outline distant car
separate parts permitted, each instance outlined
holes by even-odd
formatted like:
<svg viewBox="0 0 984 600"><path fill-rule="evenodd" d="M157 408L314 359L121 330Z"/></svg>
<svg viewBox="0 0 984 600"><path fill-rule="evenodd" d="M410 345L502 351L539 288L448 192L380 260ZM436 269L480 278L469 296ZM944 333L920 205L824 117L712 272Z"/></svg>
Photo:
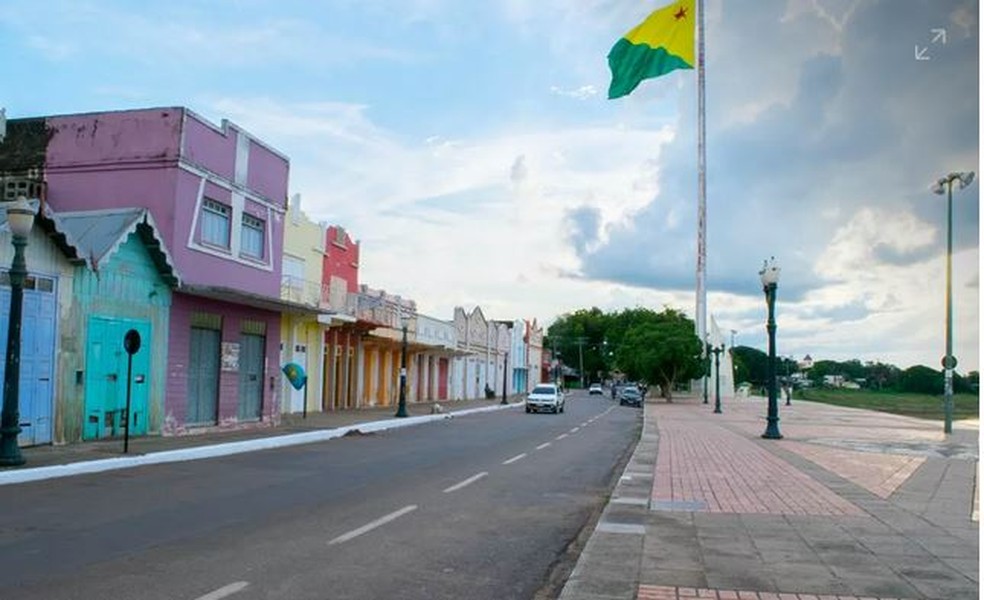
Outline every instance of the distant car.
<svg viewBox="0 0 984 600"><path fill-rule="evenodd" d="M564 412L565 404L564 395L555 384L539 384L528 394L525 404L526 413L547 411L555 413L560 413Z"/></svg>
<svg viewBox="0 0 984 600"><path fill-rule="evenodd" d="M634 386L628 386L623 388L619 396L619 404L623 406L629 405L638 407L642 407L642 395L638 388Z"/></svg>
<svg viewBox="0 0 984 600"><path fill-rule="evenodd" d="M589 388L589 394L592 395L596 394L601 395L603 394L603 389L600 383L592 383Z"/></svg>

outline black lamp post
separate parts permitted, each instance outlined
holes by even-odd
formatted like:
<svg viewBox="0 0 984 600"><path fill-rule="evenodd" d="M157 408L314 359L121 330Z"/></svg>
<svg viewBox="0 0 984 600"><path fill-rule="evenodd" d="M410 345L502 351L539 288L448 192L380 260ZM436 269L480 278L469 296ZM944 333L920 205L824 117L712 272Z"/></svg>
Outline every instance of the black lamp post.
<svg viewBox="0 0 984 600"><path fill-rule="evenodd" d="M19 423L19 396L20 350L23 297L23 287L27 274L26 261L24 251L28 241L28 236L33 225L34 211L26 198L21 197L7 206L7 220L12 236L14 255L9 274L11 294L2 407L0 414L0 466L14 466L24 464L25 460L19 449L17 438L21 430Z"/></svg>
<svg viewBox="0 0 984 600"><path fill-rule="evenodd" d="M704 346L704 352L703 352L705 364L705 373L703 379L703 404L708 404L709 373L710 369L710 353L709 351L710 347L709 342L705 339Z"/></svg>
<svg viewBox="0 0 984 600"><path fill-rule="evenodd" d="M714 355L715 375L715 407L713 412L716 414L722 413L721 407L720 384L719 359L721 353L724 349L723 345L711 347L711 351Z"/></svg>
<svg viewBox="0 0 984 600"><path fill-rule="evenodd" d="M951 279L952 265L952 185L956 181L961 189L970 185L975 177L975 173L971 171L962 173L954 172L938 180L931 189L935 194L942 195L945 189L947 197L947 243L945 277L945 355L941 361L944 368L944 433L948 434L952 433L953 407L953 374L958 360L952 354L952 284Z"/></svg>
<svg viewBox="0 0 984 600"><path fill-rule="evenodd" d="M768 318L767 325L769 352L767 374L768 398L768 406L767 427L762 437L768 439L779 439L783 437L779 430L778 402L776 384L776 356L775 337L776 327L774 309L780 270L773 257L764 263L763 268L759 273L762 282L768 308Z"/></svg>
<svg viewBox="0 0 984 600"><path fill-rule="evenodd" d="M402 337L401 360L401 365L399 377L399 392L398 409L394 417L403 418L408 417L406 406L406 391L407 369L407 342L408 327L407 318L401 318L402 324Z"/></svg>
<svg viewBox="0 0 984 600"><path fill-rule="evenodd" d="M509 354L507 350L505 353L504 363L503 384L502 399L500 404L508 404L507 397L507 382L508 362L508 358Z"/></svg>

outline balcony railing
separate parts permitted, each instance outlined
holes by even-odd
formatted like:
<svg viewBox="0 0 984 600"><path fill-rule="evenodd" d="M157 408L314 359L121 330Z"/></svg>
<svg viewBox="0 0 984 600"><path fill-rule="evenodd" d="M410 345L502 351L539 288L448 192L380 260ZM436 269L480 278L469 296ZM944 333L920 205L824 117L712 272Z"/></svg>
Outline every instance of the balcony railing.
<svg viewBox="0 0 984 600"><path fill-rule="evenodd" d="M316 281L307 280L287 275L283 275L281 286L281 298L288 301L324 309L337 310L344 307L331 307L329 286Z"/></svg>

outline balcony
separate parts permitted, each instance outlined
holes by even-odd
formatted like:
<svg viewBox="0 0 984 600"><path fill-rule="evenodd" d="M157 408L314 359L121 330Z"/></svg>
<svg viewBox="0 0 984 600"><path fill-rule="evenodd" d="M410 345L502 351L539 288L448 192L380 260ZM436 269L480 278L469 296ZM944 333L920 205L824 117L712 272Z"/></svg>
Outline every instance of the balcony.
<svg viewBox="0 0 984 600"><path fill-rule="evenodd" d="M318 308L329 309L337 309L330 305L330 296L328 287L320 282L307 280L287 275L283 275L281 286L281 299L292 302Z"/></svg>

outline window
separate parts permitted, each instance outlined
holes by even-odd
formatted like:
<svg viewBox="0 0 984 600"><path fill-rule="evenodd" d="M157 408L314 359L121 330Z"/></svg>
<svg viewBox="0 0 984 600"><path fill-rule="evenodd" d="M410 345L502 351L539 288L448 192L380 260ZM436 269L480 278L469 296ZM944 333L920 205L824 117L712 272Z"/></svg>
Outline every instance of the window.
<svg viewBox="0 0 984 600"><path fill-rule="evenodd" d="M203 243L229 249L230 241L230 207L213 200L205 198L203 203L201 233L201 238Z"/></svg>
<svg viewBox="0 0 984 600"><path fill-rule="evenodd" d="M261 220L251 215L243 213L242 221L241 254L251 257L263 259L264 255L264 221Z"/></svg>

